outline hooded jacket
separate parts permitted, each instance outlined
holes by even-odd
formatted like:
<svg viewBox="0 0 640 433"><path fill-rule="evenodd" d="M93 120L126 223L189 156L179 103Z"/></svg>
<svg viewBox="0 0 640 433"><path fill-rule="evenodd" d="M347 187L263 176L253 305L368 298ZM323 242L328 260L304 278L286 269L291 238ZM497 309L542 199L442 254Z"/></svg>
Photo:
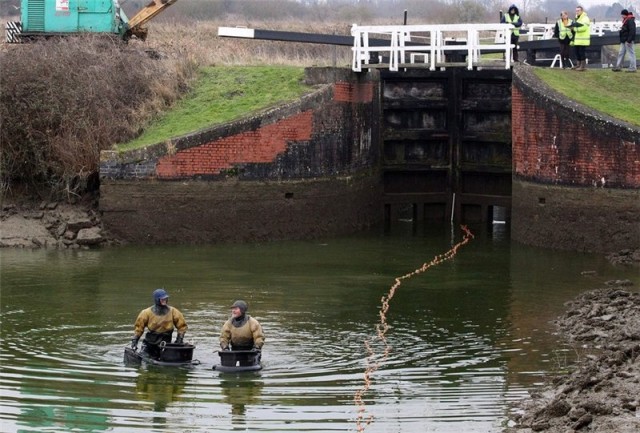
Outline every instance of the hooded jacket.
<svg viewBox="0 0 640 433"><path fill-rule="evenodd" d="M511 24L516 28L512 31L515 36L519 36L519 29L523 23L519 14L519 9L513 3L509 8L507 13L503 15L501 19L501 23ZM509 12L514 11L513 15Z"/></svg>
<svg viewBox="0 0 640 433"><path fill-rule="evenodd" d="M636 35L636 27L635 18L633 13L629 12L627 16L624 18L623 23L619 32L620 36L620 43L629 43L634 42Z"/></svg>
<svg viewBox="0 0 640 433"><path fill-rule="evenodd" d="M154 333L160 334L165 333L171 333L175 327L179 334L185 334L188 328L183 315L178 309L170 306L165 307L162 311L156 313L156 306L152 306L141 311L138 316L135 323L134 333L138 338L143 334L145 328Z"/></svg>
<svg viewBox="0 0 640 433"><path fill-rule="evenodd" d="M260 323L255 319L247 314L235 319L233 318L226 321L223 326L220 337L220 345L223 350L231 346L233 350L249 350L253 347L261 349L264 343L265 337Z"/></svg>

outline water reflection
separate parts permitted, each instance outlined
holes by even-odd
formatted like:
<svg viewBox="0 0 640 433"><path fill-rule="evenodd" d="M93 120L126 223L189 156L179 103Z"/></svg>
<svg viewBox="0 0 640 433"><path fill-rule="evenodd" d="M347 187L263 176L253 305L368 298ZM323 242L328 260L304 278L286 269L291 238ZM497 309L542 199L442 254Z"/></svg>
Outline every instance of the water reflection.
<svg viewBox="0 0 640 433"><path fill-rule="evenodd" d="M260 377L260 373L251 372L239 374L229 374L221 373L220 388L224 397L223 401L230 406L231 421L234 427L241 427L246 425L245 420L247 412L247 406L259 404L261 400L261 395L264 384Z"/></svg>
<svg viewBox="0 0 640 433"><path fill-rule="evenodd" d="M183 392L187 381L188 372L185 368L167 367L159 367L148 365L138 369L138 374L136 380L136 397L140 400L152 403L154 412L165 412L170 403L181 401L181 396Z"/></svg>
<svg viewBox="0 0 640 433"><path fill-rule="evenodd" d="M458 231L425 232L422 236L366 236L322 241L203 247L120 248L98 251L52 252L2 249L0 256L0 422L4 432L58 432L107 430L111 432L226 432L236 429L255 431L354 431L357 409L352 400L362 381L366 360L364 342L374 336L381 300L397 276L406 274L445 251L460 237ZM499 432L510 402L526 394L552 367L559 350L565 350L554 335L549 321L562 312L564 303L581 291L601 286L608 278L640 280L637 269L616 269L599 256L548 251L520 246L493 235L480 234L453 259L403 283L393 299L388 315L390 354L375 374L373 386L364 397L368 410L376 416L366 432ZM187 370L153 366L133 368L123 365L123 349L130 341L134 319L154 287L166 287L189 324L187 340L197 345L193 356L202 364ZM215 371L219 330L228 315L228 304L238 297L246 298L266 333L262 372L227 376Z"/></svg>
<svg viewBox="0 0 640 433"><path fill-rule="evenodd" d="M39 387L21 387L20 392L25 398L25 404L20 406L20 413L17 418L21 419L24 427L16 431L23 433L45 429L53 431L77 431L82 432L103 431L108 429L109 417L100 407L106 403L99 398L76 400L75 405L63 405L46 403L57 399L55 391L47 392L43 396L43 389ZM94 405L98 407L90 407Z"/></svg>

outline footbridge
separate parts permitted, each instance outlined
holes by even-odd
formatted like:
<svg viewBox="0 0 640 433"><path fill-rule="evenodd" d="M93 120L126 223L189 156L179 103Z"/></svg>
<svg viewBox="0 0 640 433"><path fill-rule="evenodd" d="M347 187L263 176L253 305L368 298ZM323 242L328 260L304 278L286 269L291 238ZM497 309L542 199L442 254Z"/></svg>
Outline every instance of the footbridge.
<svg viewBox="0 0 640 433"><path fill-rule="evenodd" d="M510 52L515 46L509 43L513 27L508 24L485 23L481 24L392 25L370 26L352 25L349 36L252 29L241 27L219 27L218 36L227 37L350 46L352 51L352 70L360 73L363 69L382 68L394 71L416 68L434 70L450 67L464 67L470 70L474 69L493 68L511 69L512 63ZM553 36L554 23L532 23L523 25L518 50L527 52L527 62L531 64L537 63L537 53L558 49L558 42ZM620 22L599 22L591 24L591 50L600 50L603 46L619 45L618 33ZM640 34L636 40L640 42Z"/></svg>
<svg viewBox="0 0 640 433"><path fill-rule="evenodd" d="M352 26L351 31L353 42L353 55L352 70L361 71L363 67L387 67L392 71L397 71L401 68L421 68L425 63L430 70L446 67L457 67L462 66L468 69L478 69L490 67L502 67L508 70L511 66L511 51L515 46L509 43L513 26L506 24L454 24L446 25L380 26ZM523 25L517 50L526 52L527 63L534 65L548 60L549 52L558 53L558 42L553 36L555 24L541 24L533 23ZM591 39L590 51L598 55L604 46L619 45L619 22L597 22L590 25ZM539 61L539 52L543 59ZM369 43L372 38L376 43Z"/></svg>

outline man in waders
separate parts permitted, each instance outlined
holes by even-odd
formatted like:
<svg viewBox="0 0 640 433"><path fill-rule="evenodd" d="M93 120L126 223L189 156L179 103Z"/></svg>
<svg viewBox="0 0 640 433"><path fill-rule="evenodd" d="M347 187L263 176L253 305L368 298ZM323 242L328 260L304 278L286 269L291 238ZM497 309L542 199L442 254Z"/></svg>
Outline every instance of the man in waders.
<svg viewBox="0 0 640 433"><path fill-rule="evenodd" d="M182 313L177 309L168 305L169 294L163 289L156 289L153 293L154 305L141 311L136 319L134 333L131 344L132 349L137 350L138 342L147 327L148 330L143 341L142 351L147 353L151 358L158 359L161 353L162 345L171 342L172 334L175 327L178 333L176 338L175 343L183 343L184 336L188 328Z"/></svg>
<svg viewBox="0 0 640 433"><path fill-rule="evenodd" d="M261 325L256 319L246 314L248 307L246 301L238 300L231 307L231 318L224 323L220 337L220 346L222 350L252 350L261 351L265 338Z"/></svg>

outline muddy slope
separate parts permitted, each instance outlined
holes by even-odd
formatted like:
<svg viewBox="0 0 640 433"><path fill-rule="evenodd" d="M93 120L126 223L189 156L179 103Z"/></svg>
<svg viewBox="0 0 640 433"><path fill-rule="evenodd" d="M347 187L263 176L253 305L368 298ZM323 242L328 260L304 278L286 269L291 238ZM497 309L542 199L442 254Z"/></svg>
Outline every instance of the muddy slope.
<svg viewBox="0 0 640 433"><path fill-rule="evenodd" d="M570 366L571 373L557 377L541 391L533 395L531 399L522 403L516 416L509 424L516 425L506 431L515 433L536 432L569 433L575 432L640 433L640 296L628 281L613 281L608 283L608 287L584 293L573 301L567 304L567 312L556 321L557 329L573 343L580 356L577 366Z"/></svg>

